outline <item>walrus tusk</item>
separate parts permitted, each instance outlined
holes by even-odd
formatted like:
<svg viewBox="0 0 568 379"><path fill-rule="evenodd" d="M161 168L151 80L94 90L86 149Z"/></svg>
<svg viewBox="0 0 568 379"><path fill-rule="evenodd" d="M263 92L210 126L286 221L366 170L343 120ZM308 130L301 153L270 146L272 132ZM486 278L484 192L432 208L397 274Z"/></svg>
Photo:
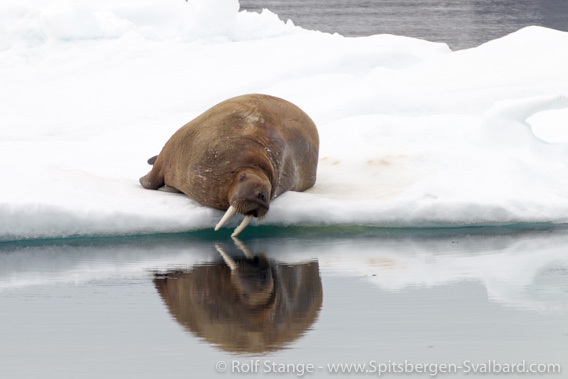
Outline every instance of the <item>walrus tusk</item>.
<svg viewBox="0 0 568 379"><path fill-rule="evenodd" d="M232 206L230 206L222 218L217 225L216 225L214 230L216 231L222 227L236 212L236 209Z"/></svg>
<svg viewBox="0 0 568 379"><path fill-rule="evenodd" d="M223 258L223 259L230 269L232 271L236 270L237 266L237 265L233 258L232 258L217 244L216 243L215 247L219 253L220 253Z"/></svg>
<svg viewBox="0 0 568 379"><path fill-rule="evenodd" d="M241 223L235 230L231 236L231 237L235 237L239 234L247 227L251 220L253 216L251 215L246 215L242 222Z"/></svg>
<svg viewBox="0 0 568 379"><path fill-rule="evenodd" d="M254 254L246 247L246 245L235 236L231 236L234 242L238 249L239 249L243 252L247 259L252 259L254 258Z"/></svg>

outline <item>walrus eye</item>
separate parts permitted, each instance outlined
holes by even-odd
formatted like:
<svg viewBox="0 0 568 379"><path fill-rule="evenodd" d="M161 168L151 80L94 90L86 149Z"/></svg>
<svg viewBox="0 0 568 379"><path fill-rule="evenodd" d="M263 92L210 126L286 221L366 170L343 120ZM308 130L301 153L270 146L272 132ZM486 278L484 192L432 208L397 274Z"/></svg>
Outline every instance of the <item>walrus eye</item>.
<svg viewBox="0 0 568 379"><path fill-rule="evenodd" d="M242 181L246 180L246 173L242 173L239 177L239 181Z"/></svg>

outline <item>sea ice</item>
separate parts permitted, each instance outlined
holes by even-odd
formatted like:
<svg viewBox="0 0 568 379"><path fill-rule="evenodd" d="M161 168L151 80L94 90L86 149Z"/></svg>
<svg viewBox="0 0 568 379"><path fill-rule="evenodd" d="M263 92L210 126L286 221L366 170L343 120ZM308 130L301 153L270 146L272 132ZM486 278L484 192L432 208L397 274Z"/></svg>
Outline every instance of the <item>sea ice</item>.
<svg viewBox="0 0 568 379"><path fill-rule="evenodd" d="M249 93L264 93L283 97L306 111L319 127L321 146L317 185L305 193L287 193L273 201L265 225L371 225L379 227L440 227L526 223L564 223L568 221L568 120L566 111L568 53L560 46L568 46L568 33L533 26L472 49L453 52L445 45L401 36L385 35L351 38L302 29L266 10L261 13L238 11L237 0L178 1L71 1L10 0L0 3L0 150L2 187L0 191L0 240L177 232L214 227L223 213L203 207L183 195L143 190L137 180L149 170L145 160L157 153L175 130L208 108L229 97Z"/></svg>

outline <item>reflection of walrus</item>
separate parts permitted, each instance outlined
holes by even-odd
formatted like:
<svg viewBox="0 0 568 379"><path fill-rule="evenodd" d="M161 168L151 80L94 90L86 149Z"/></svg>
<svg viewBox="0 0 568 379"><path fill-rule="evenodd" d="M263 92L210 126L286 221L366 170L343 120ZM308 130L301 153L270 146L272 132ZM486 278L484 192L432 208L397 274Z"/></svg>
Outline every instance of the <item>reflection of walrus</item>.
<svg viewBox="0 0 568 379"><path fill-rule="evenodd" d="M253 217L263 218L268 211L270 200L287 191L303 191L313 186L316 179L319 143L318 132L313 122L301 109L282 99L265 95L245 95L227 100L211 108L178 130L166 144L159 155L148 160L154 166L149 173L140 179L142 186L148 189L157 189L165 185L175 188L203 205L228 211L216 227L216 231L236 212L246 216L233 235L240 233Z"/></svg>
<svg viewBox="0 0 568 379"><path fill-rule="evenodd" d="M172 272L154 279L155 286L174 318L189 331L227 351L242 353L261 353L278 350L303 335L316 320L323 301L322 289L318 263L314 262L293 265L276 263L267 259L263 254L252 258L236 259L227 264L222 262L198 266L186 272Z"/></svg>

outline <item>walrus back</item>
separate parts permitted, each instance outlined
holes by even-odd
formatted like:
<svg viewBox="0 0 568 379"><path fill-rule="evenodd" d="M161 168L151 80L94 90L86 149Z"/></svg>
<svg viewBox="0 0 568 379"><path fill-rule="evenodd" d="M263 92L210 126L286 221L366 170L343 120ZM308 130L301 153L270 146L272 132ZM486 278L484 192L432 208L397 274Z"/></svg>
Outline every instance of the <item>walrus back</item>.
<svg viewBox="0 0 568 379"><path fill-rule="evenodd" d="M301 109L286 100L266 95L255 94L236 97L222 102L209 109L176 131L167 142L155 161L153 170L140 181L145 188L149 188L144 183L152 183L152 189L164 184L177 189L201 204L223 210L228 208L228 187L235 173L244 167L259 167L266 171L270 178L273 189L271 199L289 190L303 191L313 186L316 179L319 145L319 137L315 124Z"/></svg>
<svg viewBox="0 0 568 379"><path fill-rule="evenodd" d="M281 158L280 162L281 167L279 189L277 195L289 190L298 191L303 191L312 187L316 182L319 147L319 136L315 124L309 116L297 106L283 99L264 95L257 95L262 105L262 110L270 125L282 137ZM278 144L274 140L267 142L267 146Z"/></svg>

